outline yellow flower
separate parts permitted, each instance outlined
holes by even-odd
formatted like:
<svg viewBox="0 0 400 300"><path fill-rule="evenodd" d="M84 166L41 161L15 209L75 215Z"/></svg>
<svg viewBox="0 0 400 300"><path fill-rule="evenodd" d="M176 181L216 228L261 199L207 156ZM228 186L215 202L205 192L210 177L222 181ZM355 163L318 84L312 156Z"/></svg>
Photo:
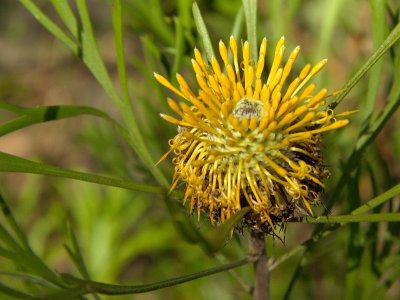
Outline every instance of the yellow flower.
<svg viewBox="0 0 400 300"><path fill-rule="evenodd" d="M290 54L286 62L282 64L285 50L283 36L277 43L273 62L268 74L264 73L267 44L266 38L262 39L257 62L252 60L249 43L245 41L242 45L242 58L240 62L236 39L231 37L229 43L233 64L230 62L227 47L221 40L219 44L219 51L223 64L223 69L214 56L209 65L195 48L192 63L199 87L198 93L192 90L181 75L177 74L178 88L174 87L168 80L159 74L155 74L155 78L163 85L182 98L179 104L168 97L169 107L180 117L176 118L161 113L164 119L178 126L178 134L169 141L170 151L164 155L163 160L172 150L175 155L173 162L175 169L171 190L175 189L180 181L185 183L184 201L190 199L191 209L207 213L212 222L223 222L242 208L251 207L250 212L244 217L243 225L269 232L295 215L313 214L311 206L320 202L318 194L324 187L322 180L330 174L323 162L321 147L321 133L345 126L349 120L337 120L335 113L324 106L327 92L324 88L316 91L316 84L309 84L310 79L322 69L326 63L325 59L312 66L308 63L290 83L286 82L301 48L297 46Z"/></svg>

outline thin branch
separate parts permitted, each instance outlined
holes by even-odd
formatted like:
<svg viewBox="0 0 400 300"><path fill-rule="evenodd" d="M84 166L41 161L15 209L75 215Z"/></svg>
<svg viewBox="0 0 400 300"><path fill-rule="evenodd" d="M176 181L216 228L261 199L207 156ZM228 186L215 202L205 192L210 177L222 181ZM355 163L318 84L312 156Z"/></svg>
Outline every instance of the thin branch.
<svg viewBox="0 0 400 300"><path fill-rule="evenodd" d="M265 235L262 231L250 230L250 245L249 253L250 257L254 257L255 259L254 263L255 281L254 291L253 292L254 300L269 300L269 286L270 274L269 270L267 266L267 258L265 244Z"/></svg>

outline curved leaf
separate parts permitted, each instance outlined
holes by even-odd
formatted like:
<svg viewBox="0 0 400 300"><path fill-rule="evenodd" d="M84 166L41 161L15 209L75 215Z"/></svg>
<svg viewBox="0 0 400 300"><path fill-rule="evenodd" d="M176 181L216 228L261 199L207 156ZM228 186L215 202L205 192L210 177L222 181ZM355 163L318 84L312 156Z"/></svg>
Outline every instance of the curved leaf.
<svg viewBox="0 0 400 300"><path fill-rule="evenodd" d="M76 284L75 292L76 290L78 293L73 296L75 296L92 293L96 293L110 295L121 295L141 293L152 291L176 285L194 280L203 277L208 276L225 271L245 265L251 262L249 259L245 258L244 259L231 263L215 267L191 274L154 283L141 285L121 285L109 284L79 279L68 275L63 275L63 277L67 283ZM63 295L66 292L58 292L56 297L50 298L53 299L59 299L58 297ZM82 293L78 292L80 289Z"/></svg>
<svg viewBox="0 0 400 300"><path fill-rule="evenodd" d="M0 100L0 109L4 109L19 114L18 117L0 125L0 136L3 136L14 131L36 124L46 122L64 119L81 115L90 115L100 117L112 122L115 126L116 125L120 131L122 128L119 124L104 112L93 107L85 106L66 105L48 106L44 106L29 108L23 108Z"/></svg>
<svg viewBox="0 0 400 300"><path fill-rule="evenodd" d="M2 152L0 152L0 172L17 172L37 174L68 178L110 186L123 188L135 191L153 193L161 194L165 191L161 187L141 184L128 180L112 178L93 174L75 171L61 168L45 164L32 161Z"/></svg>

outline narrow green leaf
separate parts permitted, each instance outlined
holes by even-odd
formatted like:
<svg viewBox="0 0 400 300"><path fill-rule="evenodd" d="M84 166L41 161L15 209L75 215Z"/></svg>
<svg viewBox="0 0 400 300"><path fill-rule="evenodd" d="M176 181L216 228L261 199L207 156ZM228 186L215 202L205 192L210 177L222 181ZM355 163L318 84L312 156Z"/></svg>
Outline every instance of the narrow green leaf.
<svg viewBox="0 0 400 300"><path fill-rule="evenodd" d="M24 108L7 102L0 100L0 109L1 109L14 113L18 115L23 115L25 112L27 108Z"/></svg>
<svg viewBox="0 0 400 300"><path fill-rule="evenodd" d="M79 246L78 241L71 227L72 226L68 226L68 234L70 239L72 243L72 250L69 246L65 246L66 249L69 255L75 264L83 278L87 280L91 280L88 269L87 269L81 250ZM94 297L96 300L100 300L100 297L94 293ZM56 298L59 299L61 298Z"/></svg>
<svg viewBox="0 0 400 300"><path fill-rule="evenodd" d="M378 214L351 215L331 216L309 217L303 218L302 222L313 223L331 223L329 224L338 223L361 222L400 222L400 213L380 213Z"/></svg>
<svg viewBox="0 0 400 300"><path fill-rule="evenodd" d="M84 280L80 279L67 275L64 276L64 279L72 284L73 283L78 284L86 290L81 294L86 294L95 292L100 294L111 295L121 295L141 293L147 292L164 288L180 284L191 281L196 279L215 274L232 269L233 269L247 264L251 262L246 258L241 260L231 263L219 266L212 268L188 275L178 277L155 283L142 285L116 285Z"/></svg>
<svg viewBox="0 0 400 300"><path fill-rule="evenodd" d="M19 250L21 249L20 245L17 242L13 236L0 224L0 242L1 242L9 247L9 249L13 249L14 251ZM5 215L4 209L3 212Z"/></svg>
<svg viewBox="0 0 400 300"><path fill-rule="evenodd" d="M384 193L373 199L372 199L362 206L354 210L351 214L346 216L347 220L341 220L341 222L336 222L335 217L322 217L322 223L333 223L333 225L320 230L309 239L283 255L270 262L269 266L269 270L272 270L296 255L303 254L302 258L299 263L297 270L300 272L300 269L305 265L307 261L304 254L306 252L319 242L341 227L348 222L364 222L363 217L358 220L350 218L353 217L357 217L361 214L381 204L400 193L400 183ZM400 214L395 212L394 216L390 216L385 219L385 216L378 216L381 214L376 214L376 216L364 221L366 222L392 222L387 219L394 219L395 222L399 222ZM318 221L313 223L319 223Z"/></svg>
<svg viewBox="0 0 400 300"><path fill-rule="evenodd" d="M368 71L393 45L400 37L400 23L396 25L396 26L385 40L381 45L371 56L367 61L359 70L345 85L342 89L340 93L335 97L333 101L329 106L332 109L336 108L336 107L345 97L358 82Z"/></svg>
<svg viewBox="0 0 400 300"><path fill-rule="evenodd" d="M72 35L77 39L78 39L79 29L77 20L72 10L68 1L69 0L51 0L52 4L56 10L62 20Z"/></svg>
<svg viewBox="0 0 400 300"><path fill-rule="evenodd" d="M257 0L243 0L242 3L243 3L243 7L246 20L247 35L247 39L249 43L250 47L251 55L252 59L256 62L258 60L258 56L257 33L256 22L257 24Z"/></svg>
<svg viewBox="0 0 400 300"><path fill-rule="evenodd" d="M326 56L329 52L328 50L332 47L335 40L333 34L334 34L334 30L340 20L339 14L342 12L343 6L346 2L345 0L337 0L333 1L325 1L323 9L324 15L320 22L322 22L321 27L319 30L319 43L318 48L315 56L319 59Z"/></svg>
<svg viewBox="0 0 400 300"><path fill-rule="evenodd" d="M308 240L302 244L296 247L270 263L269 270L272 270L276 268L281 264L291 258L299 254L303 254L303 256L299 263L300 268L305 265L306 261L304 253L308 251L316 244L321 241L335 231L340 228L345 224L352 220L347 220L347 222L332 222L334 224L319 231L315 234ZM354 210L347 218L356 217L365 212L381 204L400 193L399 184L382 194L375 198L370 200L364 205ZM329 221L336 221L330 217L324 217L323 221L325 221L321 223L332 223ZM379 214L376 214L377 216L375 221L368 220L365 222L381 222L376 219L383 219L386 217L379 217ZM388 217L394 219L398 218L400 214L396 213L394 217L392 216ZM382 220L382 222L389 222L388 220ZM362 220L356 220L359 222ZM398 220L394 222L400 222ZM353 221L356 221L354 218Z"/></svg>
<svg viewBox="0 0 400 300"><path fill-rule="evenodd" d="M79 284L79 286L67 289L64 289L60 291L51 294L45 295L41 295L40 300L55 300L53 299L62 300L72 300L79 299L78 296L81 299L86 299L79 296L81 296L85 293L86 289L87 288Z"/></svg>
<svg viewBox="0 0 400 300"><path fill-rule="evenodd" d="M209 36L208 31L203 19L199 8L196 2L194 2L192 8L192 10L196 27L201 39L208 61L211 62L211 58L215 56L211 40Z"/></svg>
<svg viewBox="0 0 400 300"><path fill-rule="evenodd" d="M64 105L54 106L44 106L29 108L23 108L0 101L0 109L6 109L11 111L18 112L20 116L0 125L0 137L9 133L29 126L35 124L68 118L85 114L100 117L112 122L117 127L121 130L123 130L121 126L109 116L105 113L95 108L87 106Z"/></svg>
<svg viewBox="0 0 400 300"><path fill-rule="evenodd" d="M118 104L119 98L115 90L103 61L98 50L96 40L93 31L88 11L85 0L77 0L76 2L82 26L79 37L81 44L82 49L80 55L82 60L83 60L94 76L102 86L106 92L115 103Z"/></svg>
<svg viewBox="0 0 400 300"><path fill-rule="evenodd" d="M67 229L69 238L72 244L72 248L66 246L67 250L75 264L82 276L86 279L90 279L89 273L87 269L80 249L76 236L71 227L69 223Z"/></svg>
<svg viewBox="0 0 400 300"><path fill-rule="evenodd" d="M132 110L130 104L120 98L117 93L98 50L85 0L75 0L79 14L81 27L78 35L79 45L75 43L57 26L30 0L19 0L42 25L52 33L56 37L66 44L70 48L74 54L79 56L89 69L93 75L103 88L108 96L112 99L118 110L121 115L128 133L127 135L123 134L129 144L135 151L156 179L161 185L167 188L169 185L168 181L160 170L155 164L151 155L144 141Z"/></svg>
<svg viewBox="0 0 400 300"><path fill-rule="evenodd" d="M357 215L362 214L384 203L399 194L400 194L400 184L397 184L397 185L378 196L368 201L368 202L361 206L351 212L352 215Z"/></svg>
<svg viewBox="0 0 400 300"><path fill-rule="evenodd" d="M184 52L184 42L183 27L181 22L179 18L174 18L175 30L175 46L174 61L171 70L170 78L173 78L179 70L181 68L182 62L184 55L183 50Z"/></svg>
<svg viewBox="0 0 400 300"><path fill-rule="evenodd" d="M163 193L163 189L160 187L141 184L128 180L118 179L106 177L88 173L81 172L65 169L28 160L15 156L1 152L0 153L0 172L17 172L37 174L45 175L68 178L110 186L122 188L140 192L144 192L160 194Z"/></svg>
<svg viewBox="0 0 400 300"><path fill-rule="evenodd" d="M337 199L346 183L348 174L357 166L362 157L362 153L375 138L384 126L400 105L400 60L398 57L394 62L393 67L395 76L386 106L383 109L377 117L370 122L367 126L360 134L352 153L346 161L342 169L342 173L329 198L327 205L329 209Z"/></svg>
<svg viewBox="0 0 400 300"><path fill-rule="evenodd" d="M114 31L114 40L116 52L117 60L117 66L121 88L124 101L126 102L129 109L132 110L130 97L129 94L128 83L127 79L125 59L123 39L122 19L121 0L113 0L113 9L112 16Z"/></svg>
<svg viewBox="0 0 400 300"><path fill-rule="evenodd" d="M241 35L242 33L242 29L244 21L244 11L242 6L238 11L235 17L234 23L232 29L231 36L233 36L237 39L235 40L240 40ZM230 51L229 54L230 55L231 55Z"/></svg>
<svg viewBox="0 0 400 300"><path fill-rule="evenodd" d="M365 239L365 231L360 230L362 224L358 223L351 223L348 230L348 234L346 238L346 252L345 266L346 264L344 279L344 291L345 299L352 299L357 298L356 293L358 286L358 279L360 268L354 266L360 266L363 256L359 254L363 252L363 247L367 243L360 243L360 239ZM347 205L351 211L352 210L360 205L361 202L359 186L359 182L361 173L361 163L353 174L349 174L347 182L347 190L348 188L347 197L348 201Z"/></svg>
<svg viewBox="0 0 400 300"><path fill-rule="evenodd" d="M0 294L6 295L11 297L14 299L38 299L38 298L31 295L29 295L20 291L9 287L2 283L0 283Z"/></svg>
<svg viewBox="0 0 400 300"><path fill-rule="evenodd" d="M79 46L69 37L50 19L36 6L32 0L19 0L22 5L35 17L40 24L41 24L68 47L75 54L79 54Z"/></svg>
<svg viewBox="0 0 400 300"><path fill-rule="evenodd" d="M24 273L10 272L0 272L0 276L7 277L20 280L22 282L30 283L39 285L42 287L50 287L54 288L54 284L40 277L33 275Z"/></svg>
<svg viewBox="0 0 400 300"><path fill-rule="evenodd" d="M0 192L0 206L2 210L3 214L5 218L23 246L27 249L29 248L29 244L26 236L19 225L14 217L12 212L8 204ZM1 229L0 231L4 229L2 227L0 223L0 227ZM17 243L15 241L14 247Z"/></svg>
<svg viewBox="0 0 400 300"><path fill-rule="evenodd" d="M366 94L365 98L362 98L363 103L361 103L362 109L360 110L361 116L367 124L371 120L371 116L374 112L376 97L381 84L380 78L382 73L383 61L381 60L375 64L371 70L369 78L367 94ZM374 50L376 50L379 46L383 42L385 38L386 26L386 6L385 1L377 0L369 0L372 16L372 35Z"/></svg>

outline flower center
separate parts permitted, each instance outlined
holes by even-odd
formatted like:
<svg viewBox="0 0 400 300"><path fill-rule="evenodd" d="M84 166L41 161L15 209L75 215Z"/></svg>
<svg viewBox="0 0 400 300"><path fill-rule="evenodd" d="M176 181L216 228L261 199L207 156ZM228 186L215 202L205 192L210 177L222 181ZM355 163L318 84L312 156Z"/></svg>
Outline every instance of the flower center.
<svg viewBox="0 0 400 300"><path fill-rule="evenodd" d="M250 119L255 118L258 122L264 114L263 103L259 100L250 99L246 98L242 98L236 105L236 106L232 111L232 115L240 121L244 118Z"/></svg>

